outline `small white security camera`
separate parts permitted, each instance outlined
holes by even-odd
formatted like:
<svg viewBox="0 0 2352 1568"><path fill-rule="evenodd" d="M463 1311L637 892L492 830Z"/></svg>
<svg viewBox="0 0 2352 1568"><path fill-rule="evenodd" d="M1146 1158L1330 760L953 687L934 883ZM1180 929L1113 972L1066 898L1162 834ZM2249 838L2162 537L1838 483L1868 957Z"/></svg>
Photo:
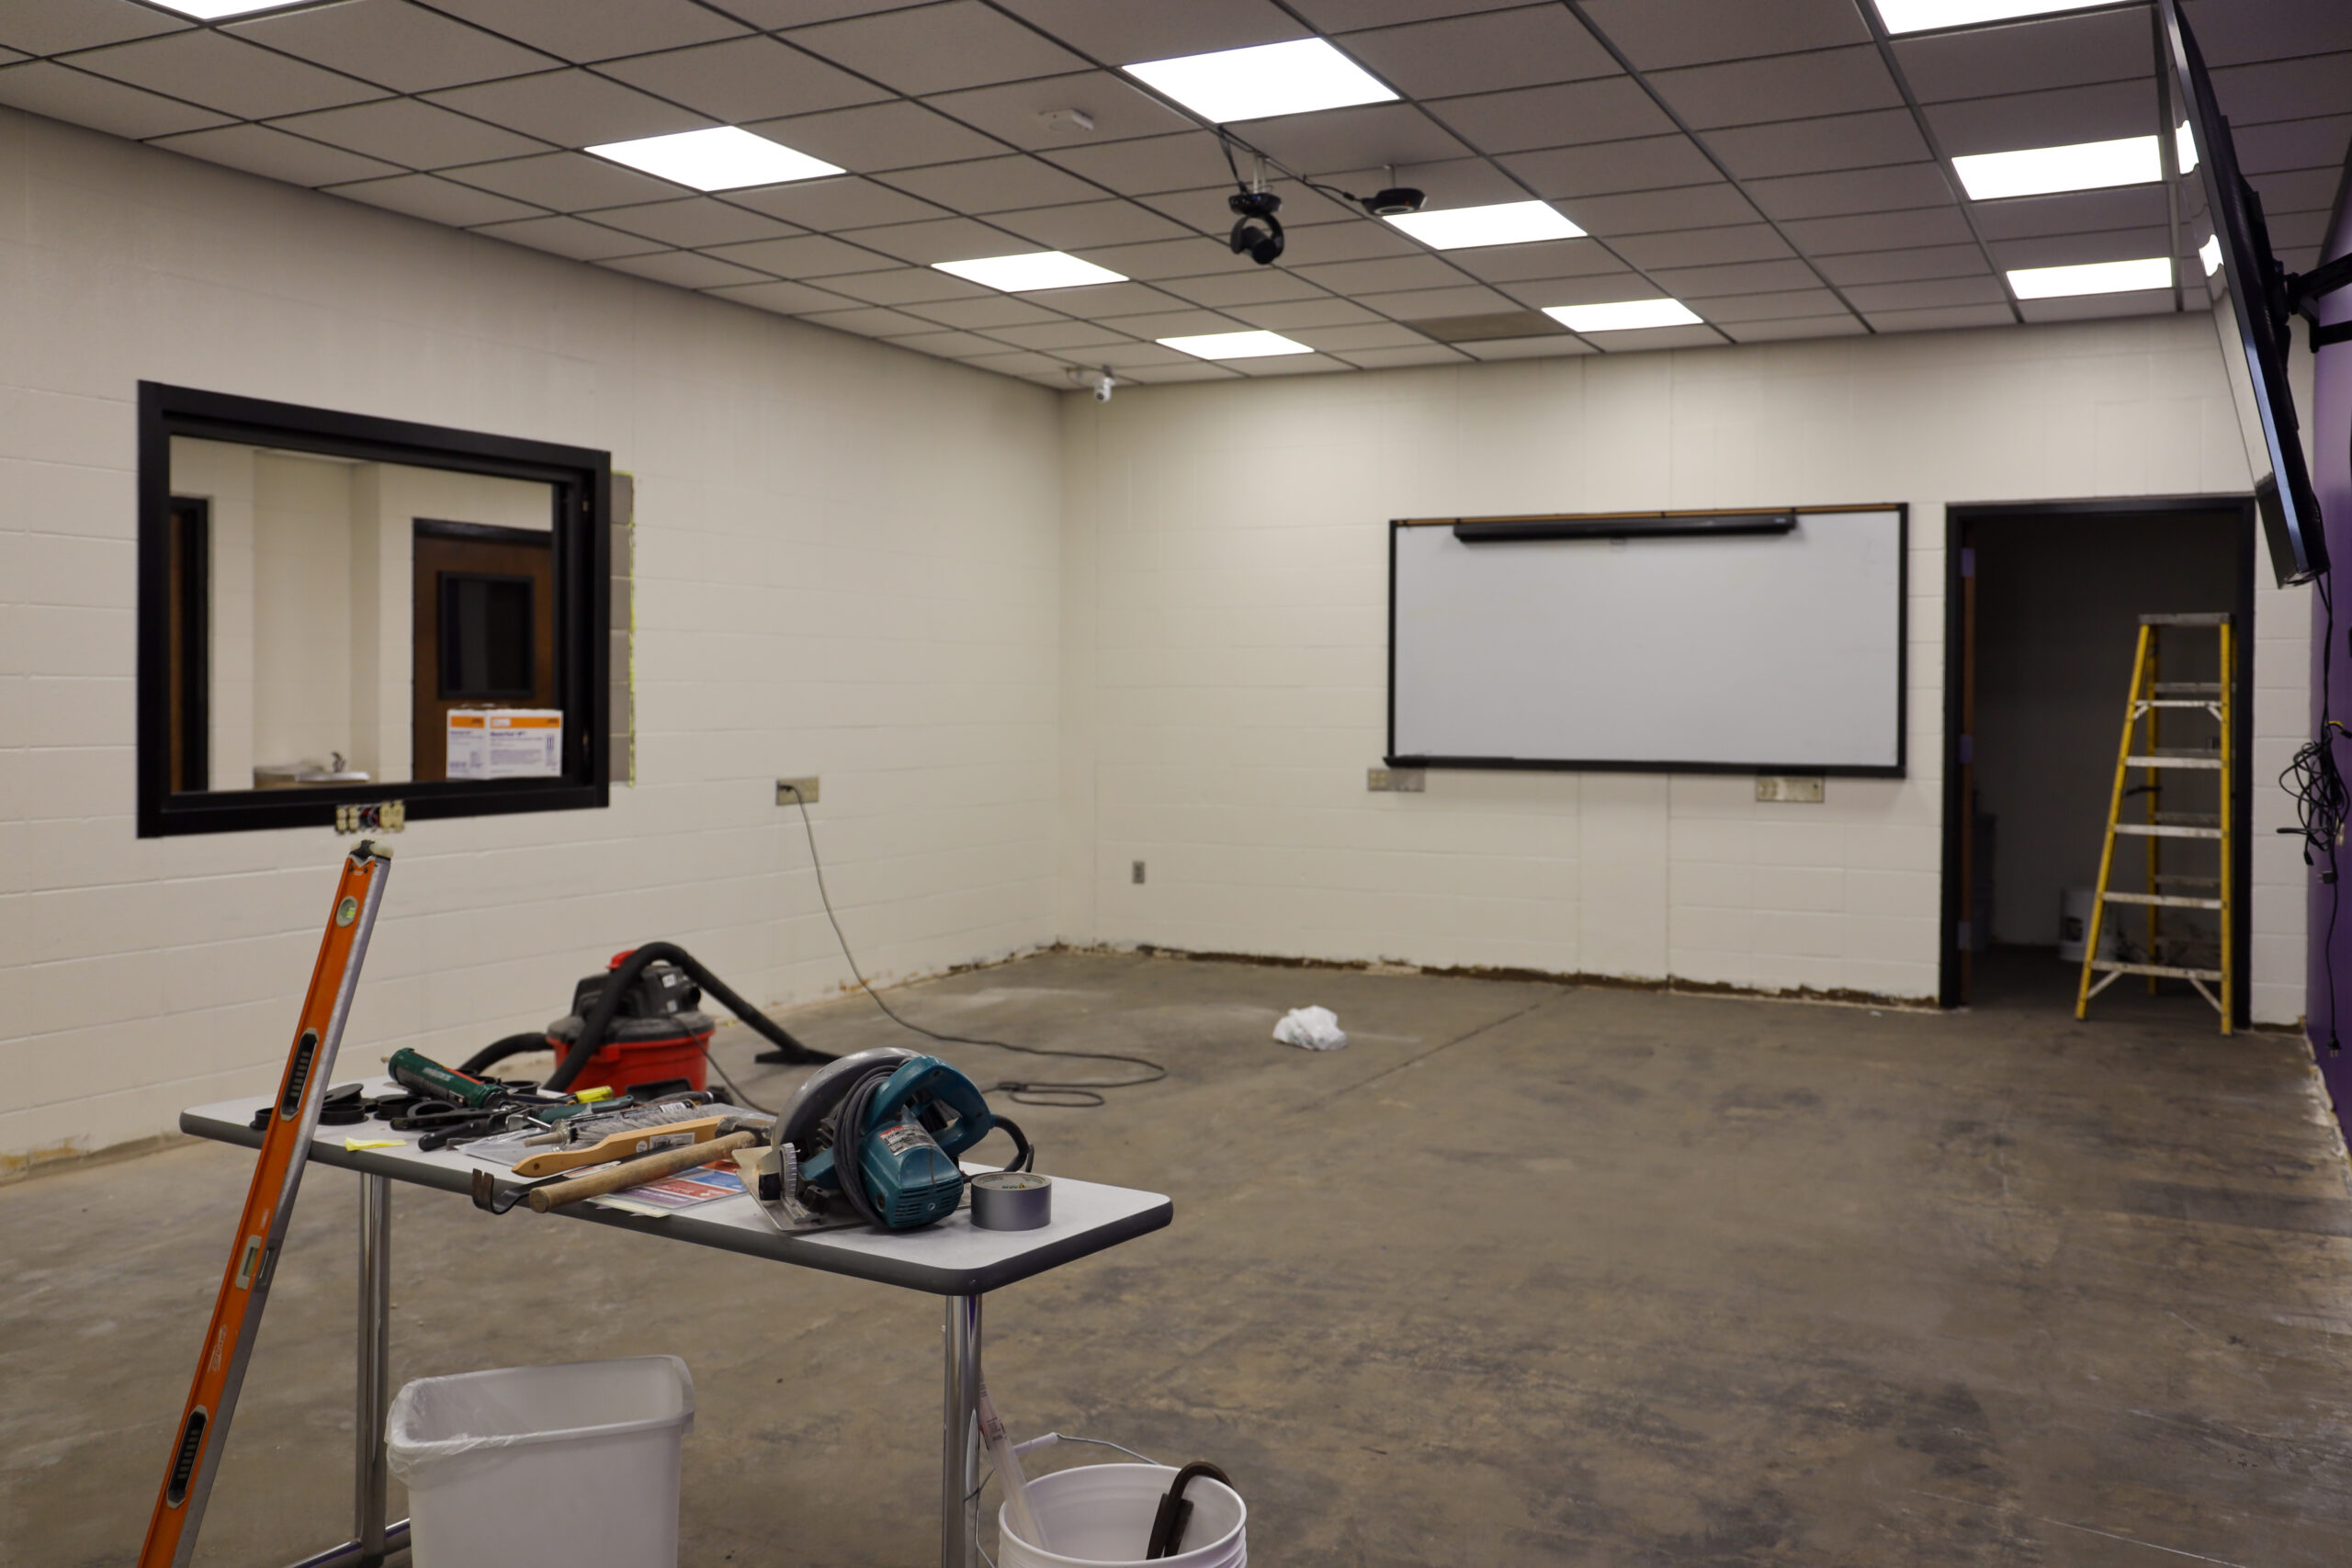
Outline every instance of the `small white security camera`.
<svg viewBox="0 0 2352 1568"><path fill-rule="evenodd" d="M1111 400L1116 383L1116 379L1106 373L1093 382L1093 395L1096 401L1105 403Z"/></svg>
<svg viewBox="0 0 2352 1568"><path fill-rule="evenodd" d="M1093 368L1072 367L1067 372L1073 382L1091 389L1096 402L1106 403L1111 400L1114 388L1121 383L1108 366Z"/></svg>

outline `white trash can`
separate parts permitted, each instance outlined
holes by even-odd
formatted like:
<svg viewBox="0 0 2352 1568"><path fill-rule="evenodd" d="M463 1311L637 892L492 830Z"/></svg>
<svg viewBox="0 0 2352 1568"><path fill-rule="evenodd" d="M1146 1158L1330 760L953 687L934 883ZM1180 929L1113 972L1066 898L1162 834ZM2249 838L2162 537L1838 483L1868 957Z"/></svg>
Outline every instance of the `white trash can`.
<svg viewBox="0 0 2352 1568"><path fill-rule="evenodd" d="M1027 1483L1028 1498L1039 1528L1055 1548L1047 1552L1015 1536L1003 1507L999 1510L999 1568L1148 1568L1143 1558L1159 1501L1178 1472L1172 1467L1138 1464L1094 1464L1044 1474ZM1194 1507L1179 1551L1148 1568L1243 1568L1247 1561L1245 1505L1237 1492L1207 1476L1195 1476L1183 1494Z"/></svg>
<svg viewBox="0 0 2352 1568"><path fill-rule="evenodd" d="M2067 887L2061 892L2059 959L2063 963L2076 964L2083 963L2092 913L2097 903L2095 887ZM2113 910L2101 924L2099 958L2106 961L2116 958L2120 942Z"/></svg>
<svg viewBox="0 0 2352 1568"><path fill-rule="evenodd" d="M491 1371L413 1381L400 1391L388 1417L389 1468L409 1489L413 1568L514 1568L548 1562L569 1568L676 1568L682 1438L693 1421L693 1387L686 1364L673 1355Z"/></svg>

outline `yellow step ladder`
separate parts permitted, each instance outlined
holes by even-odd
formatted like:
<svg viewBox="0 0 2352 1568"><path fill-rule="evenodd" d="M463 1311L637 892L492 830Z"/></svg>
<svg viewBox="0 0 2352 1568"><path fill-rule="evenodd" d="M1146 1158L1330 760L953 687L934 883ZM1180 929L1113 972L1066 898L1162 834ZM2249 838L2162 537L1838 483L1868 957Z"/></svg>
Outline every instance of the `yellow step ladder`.
<svg viewBox="0 0 2352 1568"><path fill-rule="evenodd" d="M2184 979L2219 1011L2222 1034L2232 1032L2236 972L2232 908L2233 626L2228 613L2143 615L2078 994L2076 1018L2085 1018L2090 999L2125 974L2147 976L2152 992L2162 978ZM2215 968L2164 962L2162 911L2172 908L2208 910L2219 916L2219 962ZM2162 633L2172 628L2211 628L2218 637L2217 681L2165 682L2158 679ZM2138 906L2147 910L2146 962L2099 955L2109 905ZM2179 840L2211 842L2218 852L2213 874L2175 874L2163 870L2165 843ZM2118 838L2141 838L2148 846L2145 891L2121 891L2113 886ZM2166 713L2211 716L2219 731L2206 746L2167 747L2162 744L2162 723ZM2174 778L2191 789L2209 773L2217 783L2211 811L2164 809L2165 780ZM2145 820L2122 820L2128 796L2146 795ZM2142 769L2145 782L2135 791L2128 783L2132 770Z"/></svg>

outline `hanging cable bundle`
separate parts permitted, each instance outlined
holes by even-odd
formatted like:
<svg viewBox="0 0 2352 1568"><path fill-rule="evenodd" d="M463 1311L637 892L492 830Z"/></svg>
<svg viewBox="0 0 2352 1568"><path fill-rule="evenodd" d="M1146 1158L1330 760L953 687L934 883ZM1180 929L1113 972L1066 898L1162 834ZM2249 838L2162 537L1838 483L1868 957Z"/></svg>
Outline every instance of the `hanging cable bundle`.
<svg viewBox="0 0 2352 1568"><path fill-rule="evenodd" d="M2320 880L2331 889L2323 962L2328 979L2327 1048L2331 1055L2340 1054L2335 974L2335 930L2343 892L2337 862L2348 817L2352 818L2352 800L2333 750L2338 739L2352 739L2352 730L2339 720L2324 719L2319 736L2299 749L2278 780L2297 805L2298 827L2277 831L2303 840L2302 857L2307 867L2321 866ZM2323 575L2316 584L2326 621L2322 641L2320 690L2323 709L2332 702L2332 656L2335 620L2327 577Z"/></svg>

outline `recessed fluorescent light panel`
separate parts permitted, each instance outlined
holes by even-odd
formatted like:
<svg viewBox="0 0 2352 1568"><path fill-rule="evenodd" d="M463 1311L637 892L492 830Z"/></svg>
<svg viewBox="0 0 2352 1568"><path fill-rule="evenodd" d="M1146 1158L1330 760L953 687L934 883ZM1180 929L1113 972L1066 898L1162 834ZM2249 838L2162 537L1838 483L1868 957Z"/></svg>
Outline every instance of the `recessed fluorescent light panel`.
<svg viewBox="0 0 2352 1568"><path fill-rule="evenodd" d="M1396 99L1396 96L1322 39L1316 38L1125 65L1123 71L1216 123L1268 118Z"/></svg>
<svg viewBox="0 0 2352 1568"><path fill-rule="evenodd" d="M2153 135L2087 143L1954 157L1952 164L1970 197L1979 201L2153 183L2163 177L2158 140Z"/></svg>
<svg viewBox="0 0 2352 1568"><path fill-rule="evenodd" d="M1670 298L1545 308L1544 313L1577 333L1589 333L1701 324L1702 320L1680 302Z"/></svg>
<svg viewBox="0 0 2352 1568"><path fill-rule="evenodd" d="M1246 331L1230 333L1171 337L1155 340L1160 344L1207 360L1228 360L1314 353L1311 347L1269 331Z"/></svg>
<svg viewBox="0 0 2352 1568"><path fill-rule="evenodd" d="M2177 127L2175 135L2177 160L2180 173L2184 175L2194 172L2199 165L2199 155L2189 122L2182 121Z"/></svg>
<svg viewBox="0 0 2352 1568"><path fill-rule="evenodd" d="M843 174L843 169L738 128L720 127L587 147L591 153L695 189L708 192L773 185Z"/></svg>
<svg viewBox="0 0 2352 1568"><path fill-rule="evenodd" d="M1974 26L2015 18L2086 9L2110 4L2113 0L1876 0L1878 11L1889 33L1897 34Z"/></svg>
<svg viewBox="0 0 2352 1568"><path fill-rule="evenodd" d="M2217 234L2209 237L2197 253L2206 276L2210 277L2221 269L2222 263L2221 244Z"/></svg>
<svg viewBox="0 0 2352 1568"><path fill-rule="evenodd" d="M1532 200L1388 216L1385 221L1433 249L1445 250L1579 238L1586 232L1547 203Z"/></svg>
<svg viewBox="0 0 2352 1568"><path fill-rule="evenodd" d="M980 285L1010 293L1080 287L1127 281L1125 276L1056 250L933 264L934 268Z"/></svg>
<svg viewBox="0 0 2352 1568"><path fill-rule="evenodd" d="M2012 289L2019 299L2061 298L2167 288L2173 284L2173 268L2168 258L2157 257L2125 261L2008 270L2007 275Z"/></svg>

